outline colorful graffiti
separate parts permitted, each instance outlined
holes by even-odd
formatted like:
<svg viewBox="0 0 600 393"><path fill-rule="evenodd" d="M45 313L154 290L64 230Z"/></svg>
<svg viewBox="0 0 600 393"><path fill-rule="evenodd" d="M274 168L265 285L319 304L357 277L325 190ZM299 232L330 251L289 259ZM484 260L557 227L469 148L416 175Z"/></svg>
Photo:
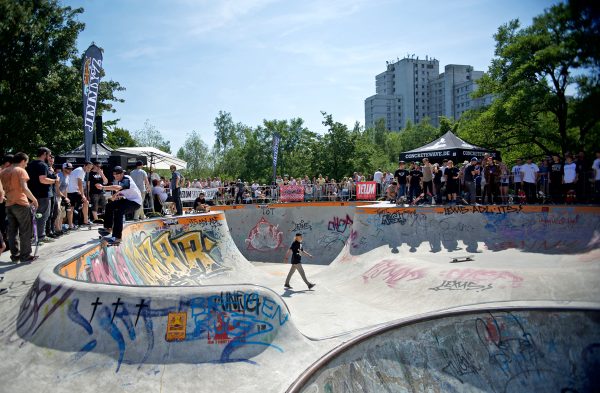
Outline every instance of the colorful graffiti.
<svg viewBox="0 0 600 393"><path fill-rule="evenodd" d="M425 276L427 269L425 268L417 268L398 263L392 260L383 260L365 272L362 276L364 283L368 283L369 281L378 277L386 283L388 287L395 288L398 282L403 280L406 281L411 281L420 279Z"/></svg>
<svg viewBox="0 0 600 393"><path fill-rule="evenodd" d="M283 232L279 230L278 225L274 225L270 223L263 217L258 222L250 231L246 240L245 240L248 250L263 251L272 251L283 247Z"/></svg>
<svg viewBox="0 0 600 393"><path fill-rule="evenodd" d="M76 345L71 361L75 362L87 354L99 350L114 356L117 363L115 372L118 372L124 363L144 364L151 356L163 359L171 355L168 345L161 344L171 340L173 323L169 324L169 319L176 315L180 325L178 340L199 343L198 352L205 355L193 357L194 363L244 361L252 363L251 357L269 347L283 353L283 347L272 343L279 329L289 321L287 309L271 297L256 291L224 291L219 293L173 299L172 306L154 308L152 299L127 299L107 294L91 298L73 298L74 290L42 283L38 280L34 283L20 309L16 327L20 337L32 339L39 333L42 340L48 336L48 330L56 332L69 331L72 339L60 345ZM220 347L220 351L202 350L205 345ZM114 343L112 347L105 342L100 349L99 341L108 338ZM235 355L240 348L245 348L243 355Z"/></svg>

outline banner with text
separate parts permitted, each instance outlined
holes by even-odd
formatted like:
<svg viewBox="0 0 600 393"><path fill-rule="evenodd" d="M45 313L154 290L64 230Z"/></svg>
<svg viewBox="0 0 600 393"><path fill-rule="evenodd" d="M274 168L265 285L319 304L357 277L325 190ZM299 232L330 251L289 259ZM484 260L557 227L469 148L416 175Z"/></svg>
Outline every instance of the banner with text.
<svg viewBox="0 0 600 393"><path fill-rule="evenodd" d="M182 202L193 202L200 194L202 191L205 195L205 199L208 201L216 198L218 192L218 188L209 188L205 189L193 188L182 188L180 193Z"/></svg>
<svg viewBox="0 0 600 393"><path fill-rule="evenodd" d="M96 45L92 44L86 51L83 58L82 75L83 120L84 132L84 144L85 160L90 162L93 139L94 127L100 80L102 69L102 64L103 58L102 51Z"/></svg>
<svg viewBox="0 0 600 393"><path fill-rule="evenodd" d="M304 199L304 186L300 185L281 185L280 188L280 201L285 202L302 202Z"/></svg>
<svg viewBox="0 0 600 393"><path fill-rule="evenodd" d="M356 184L357 200L376 200L376 182L357 182Z"/></svg>

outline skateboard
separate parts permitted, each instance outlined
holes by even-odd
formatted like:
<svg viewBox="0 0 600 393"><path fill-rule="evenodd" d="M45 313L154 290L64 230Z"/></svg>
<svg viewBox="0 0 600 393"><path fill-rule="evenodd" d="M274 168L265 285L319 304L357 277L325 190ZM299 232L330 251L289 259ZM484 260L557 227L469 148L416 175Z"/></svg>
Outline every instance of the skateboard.
<svg viewBox="0 0 600 393"><path fill-rule="evenodd" d="M475 256L471 255L466 255L468 256L463 256L453 257L450 262L451 263L458 263L470 261L474 261L473 257Z"/></svg>
<svg viewBox="0 0 600 393"><path fill-rule="evenodd" d="M120 241L111 240L114 238L110 237L101 237L100 241L103 246L108 247L116 246L120 245Z"/></svg>

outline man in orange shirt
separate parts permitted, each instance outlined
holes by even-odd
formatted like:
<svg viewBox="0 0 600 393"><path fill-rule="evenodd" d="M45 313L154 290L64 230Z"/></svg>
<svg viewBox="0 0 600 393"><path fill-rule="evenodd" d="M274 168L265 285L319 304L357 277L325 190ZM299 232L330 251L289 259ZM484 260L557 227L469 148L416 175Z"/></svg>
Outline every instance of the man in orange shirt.
<svg viewBox="0 0 600 393"><path fill-rule="evenodd" d="M8 222L8 241L11 253L10 259L14 262L31 262L38 257L31 255L32 248L31 241L33 233L33 228L30 202L36 209L38 206L38 202L29 189L27 185L29 177L25 168L28 162L28 156L24 153L18 153L14 155L11 166L5 169L0 173L0 177L6 196L6 206Z"/></svg>

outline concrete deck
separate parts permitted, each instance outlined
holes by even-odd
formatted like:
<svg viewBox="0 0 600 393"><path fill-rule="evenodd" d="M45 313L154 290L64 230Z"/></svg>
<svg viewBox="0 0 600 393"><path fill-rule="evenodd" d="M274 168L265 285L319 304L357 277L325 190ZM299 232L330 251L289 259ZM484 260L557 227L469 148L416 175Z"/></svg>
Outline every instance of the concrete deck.
<svg viewBox="0 0 600 393"><path fill-rule="evenodd" d="M101 248L95 232L80 230L40 248L41 259L29 265L8 264L8 254L0 256L1 286L10 290L0 297L0 347L6 361L0 363L0 382L13 393L52 387L52 391L140 391L149 392L222 390L240 392L283 392L289 387L328 352L336 353L345 343L404 321L391 337L377 335L376 343L394 343L412 334L411 321L426 315L440 315L439 321L426 329L439 330L461 314L443 319L448 310L464 313L507 307L535 308L550 307L564 311L564 320L589 319L585 310L600 309L600 208L584 207L399 208L385 204L369 206L300 204L232 209L221 213L136 223L127 226L121 247ZM317 283L315 290L307 291L297 274L292 281L293 290L284 290L283 284L289 265L279 262L297 230L305 234L306 249L317 257L303 263L310 280ZM341 385L329 376L315 376L307 391L341 386L348 391L379 391L379 384ZM598 319L594 317L580 333L580 345L597 343ZM458 386L452 375L437 367L428 387ZM400 365L391 365L381 372L405 379L412 374L394 372ZM576 364L585 366L600 361L598 351ZM185 331L178 330L173 318L185 314ZM483 355L477 355L477 368L489 370ZM553 333L546 329L543 334L565 334L565 322ZM342 368L357 360L336 358ZM553 383L551 378L537 378L536 384ZM179 342L168 336L184 334ZM539 314L531 314L531 321L539 321ZM412 342L427 342L422 336ZM588 378L579 373L573 379ZM473 260L459 262L468 255ZM398 353L408 349L398 345Z"/></svg>

